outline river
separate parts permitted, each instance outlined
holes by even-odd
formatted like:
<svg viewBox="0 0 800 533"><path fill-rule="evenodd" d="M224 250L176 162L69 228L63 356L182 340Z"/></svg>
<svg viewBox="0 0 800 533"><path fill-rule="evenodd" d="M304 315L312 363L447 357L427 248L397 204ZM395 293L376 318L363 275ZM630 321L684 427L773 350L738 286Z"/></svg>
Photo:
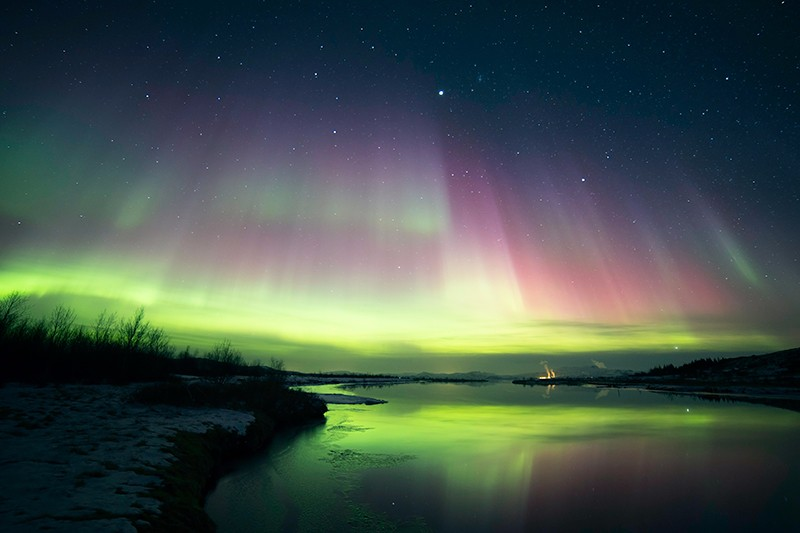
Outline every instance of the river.
<svg viewBox="0 0 800 533"><path fill-rule="evenodd" d="M354 394L388 400L382 405L331 405L326 424L278 437L268 452L247 462L221 480L207 499L206 510L222 532L271 531L715 531L791 530L800 520L800 413L759 405L707 401L690 396L668 396L636 390L613 390L584 387L526 387L509 383L465 384L415 384L348 390ZM335 387L311 388L319 392L343 392Z"/></svg>

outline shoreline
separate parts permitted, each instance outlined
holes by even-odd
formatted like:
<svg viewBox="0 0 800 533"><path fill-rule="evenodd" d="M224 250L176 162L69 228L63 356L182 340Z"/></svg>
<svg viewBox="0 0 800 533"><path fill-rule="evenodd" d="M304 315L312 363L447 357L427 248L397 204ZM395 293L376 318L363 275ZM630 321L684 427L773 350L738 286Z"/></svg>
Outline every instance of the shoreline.
<svg viewBox="0 0 800 533"><path fill-rule="evenodd" d="M160 513L141 517L142 522L136 531L169 531L184 530L198 532L214 532L217 526L205 511L205 500L221 478L234 469L235 465L241 461L266 450L278 433L306 425L318 425L319 421L288 427L276 427L271 419L257 416L249 426L245 436L214 428L205 433L179 432L170 439L173 445L174 462L159 473L165 487L154 488L153 495L161 504Z"/></svg>
<svg viewBox="0 0 800 533"><path fill-rule="evenodd" d="M274 406L282 415L241 407L186 406L134 401L133 397L149 385L33 385L8 383L0 387L0 475L10 490L0 498L0 529L7 531L153 531L176 530L213 531L215 526L203 509L205 496L232 463L265 449L277 432L295 426L324 421L325 404L320 400L289 394ZM307 398L302 406L287 403L297 398Z"/></svg>

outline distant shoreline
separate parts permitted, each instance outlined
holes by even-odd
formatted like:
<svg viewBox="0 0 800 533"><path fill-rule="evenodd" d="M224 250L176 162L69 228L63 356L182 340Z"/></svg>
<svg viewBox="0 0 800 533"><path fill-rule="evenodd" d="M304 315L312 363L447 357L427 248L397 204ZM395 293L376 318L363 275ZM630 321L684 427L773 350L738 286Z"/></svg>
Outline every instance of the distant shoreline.
<svg viewBox="0 0 800 533"><path fill-rule="evenodd" d="M512 383L527 386L587 386L601 388L643 390L649 392L672 395L690 395L709 400L717 400L740 401L767 405L800 412L800 390L795 387L742 382L738 380L728 383L718 380L708 381L688 379L669 379L645 376L627 376L629 377L597 378L571 377L536 378L513 380Z"/></svg>

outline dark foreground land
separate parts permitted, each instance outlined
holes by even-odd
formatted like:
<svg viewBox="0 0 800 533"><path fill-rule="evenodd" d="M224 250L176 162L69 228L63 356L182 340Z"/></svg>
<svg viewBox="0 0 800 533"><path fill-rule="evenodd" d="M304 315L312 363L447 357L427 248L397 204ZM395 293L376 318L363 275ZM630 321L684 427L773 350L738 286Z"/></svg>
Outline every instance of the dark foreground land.
<svg viewBox="0 0 800 533"><path fill-rule="evenodd" d="M701 359L677 367L670 365L656 367L646 372L610 377L569 377L537 378L514 380L513 383L529 386L554 385L591 386L613 388L634 388L668 394L690 394L712 401L744 401L800 411L800 347L768 354L721 359Z"/></svg>
<svg viewBox="0 0 800 533"><path fill-rule="evenodd" d="M315 396L287 389L281 382L248 379L239 383L219 383L206 380L123 385L67 384L38 385L10 383L0 387L0 477L7 489L0 501L0 531L212 531L216 528L203 510L204 496L232 463L264 449L278 431L295 426L324 422L325 403Z"/></svg>

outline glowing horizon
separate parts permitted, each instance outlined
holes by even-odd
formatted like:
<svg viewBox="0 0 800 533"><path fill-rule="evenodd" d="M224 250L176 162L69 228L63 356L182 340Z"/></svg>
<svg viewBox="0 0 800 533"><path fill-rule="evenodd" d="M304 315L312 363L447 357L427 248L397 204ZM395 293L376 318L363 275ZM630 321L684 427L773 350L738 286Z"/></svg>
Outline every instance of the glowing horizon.
<svg viewBox="0 0 800 533"><path fill-rule="evenodd" d="M201 350L222 337L231 339L249 357L285 357L290 366L304 368L304 350L330 353L331 368L343 353L363 358L408 357L410 367L426 358L511 354L668 353L673 350L754 353L800 346L800 275L795 234L797 198L791 138L775 145L774 132L720 134L705 122L691 123L634 99L606 105L552 83L539 88L529 72L500 93L486 91L483 72L446 84L430 62L399 57L349 39L307 47L270 19L277 49L260 53L246 35L233 36L229 56L182 37L188 28L164 13L174 44L155 46L164 54L140 59L141 50L121 39L122 59L93 50L58 48L58 58L74 53L81 84L69 77L48 83L37 62L51 64L33 48L15 48L18 77L4 91L0 131L0 295L19 290L44 302L72 306L86 325L105 308L126 315L138 306L180 346L187 340ZM89 57L104 67L93 73L80 70ZM326 54L333 48L348 60L333 65ZM247 68L229 59L236 52L250 58ZM697 98L717 92L700 87Z"/></svg>
<svg viewBox="0 0 800 533"><path fill-rule="evenodd" d="M698 211L685 214L707 222L702 231L719 236L719 247L698 256L686 251L686 243L669 245L657 228L659 213L638 219L615 212L622 223L609 221L600 208L604 200L578 171L558 187L553 169L535 170L530 179L548 186L537 188L532 210L523 198L496 193L497 179L468 157L445 161L435 142L384 160L373 154L361 158L375 163L346 164L333 155L298 173L290 163L263 173L255 166L249 176L229 170L207 179L203 188L156 187L145 176L131 193L97 206L90 202L50 223L53 214L20 213L19 231L33 225L35 247L21 245L3 259L0 290L61 297L86 322L103 309L145 307L150 318L174 336L245 339L245 351L256 351L259 336L297 345L332 346L350 353L377 356L387 353L454 354L531 353L584 353L610 351L667 352L677 346L691 350L771 350L789 346L797 339L746 325L735 310L746 303L742 292L760 284L753 265L730 234L697 198ZM176 167L161 178L168 183L192 182L193 173ZM713 255L720 265L728 258L723 280L704 265ZM5 209L13 209L14 194L6 194ZM569 192L569 206L557 200ZM136 183L138 175L130 173L128 183Z"/></svg>

